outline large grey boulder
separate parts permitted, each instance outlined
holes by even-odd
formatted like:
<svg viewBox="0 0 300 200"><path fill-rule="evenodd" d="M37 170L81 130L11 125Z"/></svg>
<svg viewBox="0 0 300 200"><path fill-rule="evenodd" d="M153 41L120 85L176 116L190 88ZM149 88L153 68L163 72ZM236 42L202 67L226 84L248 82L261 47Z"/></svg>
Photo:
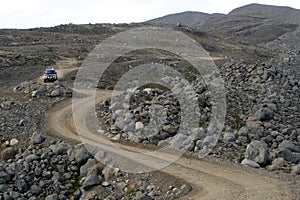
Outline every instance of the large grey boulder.
<svg viewBox="0 0 300 200"><path fill-rule="evenodd" d="M97 164L96 160L90 158L90 160L89 158L85 165L83 165L80 169L80 175L83 177L87 176L88 172L89 169L96 166Z"/></svg>
<svg viewBox="0 0 300 200"><path fill-rule="evenodd" d="M65 143L57 143L59 144L51 145L50 148L54 153L58 155L62 155L67 154L68 150L72 148L72 145Z"/></svg>
<svg viewBox="0 0 300 200"><path fill-rule="evenodd" d="M247 121L246 124L246 128L247 128L249 132L248 133L248 137L252 140L258 140L263 137L263 133L264 129L261 122L259 121Z"/></svg>
<svg viewBox="0 0 300 200"><path fill-rule="evenodd" d="M299 146L295 145L292 141L286 140L285 140L281 142L278 147L278 151L279 151L278 155L283 158L287 161L294 163L298 163L300 160L300 150Z"/></svg>
<svg viewBox="0 0 300 200"><path fill-rule="evenodd" d="M100 180L97 174L98 173L92 173L88 176L87 176L83 183L83 185L82 185L84 190L88 190L100 184Z"/></svg>
<svg viewBox="0 0 300 200"><path fill-rule="evenodd" d="M267 163L269 156L267 150L267 146L264 142L260 141L253 141L249 144L248 144L245 155L246 160L247 159L249 159L258 163L261 165L265 165Z"/></svg>
<svg viewBox="0 0 300 200"><path fill-rule="evenodd" d="M300 149L299 144L297 147L292 141L288 140L285 140L279 144L278 149L279 151L288 150L292 152L300 153Z"/></svg>
<svg viewBox="0 0 300 200"><path fill-rule="evenodd" d="M236 141L236 138L234 133L230 132L225 132L223 136L223 141L226 143L228 143Z"/></svg>
<svg viewBox="0 0 300 200"><path fill-rule="evenodd" d="M264 107L262 108L257 111L256 112L254 115L256 117L261 121L267 121L273 118L274 116L274 112L270 109L266 107Z"/></svg>
<svg viewBox="0 0 300 200"><path fill-rule="evenodd" d="M31 144L40 144L44 141L46 137L42 134L35 132L34 132L31 138Z"/></svg>
<svg viewBox="0 0 300 200"><path fill-rule="evenodd" d="M5 193L3 192L8 191L6 190L10 187L6 184L0 184L0 193Z"/></svg>
<svg viewBox="0 0 300 200"><path fill-rule="evenodd" d="M85 164L90 157L91 159L91 155L84 145L79 145L75 150L75 160L79 166L81 166Z"/></svg>
<svg viewBox="0 0 300 200"><path fill-rule="evenodd" d="M39 160L41 158L35 154L31 154L29 155L25 158L26 163L27 162L30 163L36 160Z"/></svg>
<svg viewBox="0 0 300 200"><path fill-rule="evenodd" d="M13 147L10 147L6 148L0 152L0 160L5 161L11 159L13 159L15 155L15 151Z"/></svg>
<svg viewBox="0 0 300 200"><path fill-rule="evenodd" d="M282 169L282 168L285 164L285 160L282 158L277 158L273 160L271 165L267 167L269 168L266 168L270 171L273 171Z"/></svg>

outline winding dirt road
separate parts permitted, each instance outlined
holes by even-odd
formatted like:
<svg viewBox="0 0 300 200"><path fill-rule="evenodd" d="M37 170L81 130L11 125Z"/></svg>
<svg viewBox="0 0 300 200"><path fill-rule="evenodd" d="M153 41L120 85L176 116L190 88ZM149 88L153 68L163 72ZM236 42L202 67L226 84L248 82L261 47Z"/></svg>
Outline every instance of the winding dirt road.
<svg viewBox="0 0 300 200"><path fill-rule="evenodd" d="M182 200L193 199L205 199L209 200L234 199L240 200L244 199L251 200L291 200L300 198L299 179L296 179L297 185L293 185L290 181L274 178L268 173L257 170L249 169L239 165L230 165L213 161L194 159L187 156L182 156L178 159L172 154L166 152L158 154L154 153L157 147L141 145L129 145L117 143L111 143L106 140L97 133L98 127L91 126L95 123L93 104L103 101L111 96L111 91L97 90L95 95L95 90L84 90L76 92L83 94L84 98L79 98L73 101L69 100L59 103L48 112L43 129L46 133L69 142L90 144L87 146L97 146L96 151L104 151L109 153L105 155L96 153L96 157L110 165L112 162L114 165L127 166L127 170L135 169L138 170L137 166L141 166L141 171L147 171L155 170L158 166L150 166L154 163L163 164L167 164L168 166L158 170L162 172L183 180L192 186L192 191L187 195L181 198ZM68 60L60 64L58 70L59 78L79 68L74 67L75 60ZM168 163L175 160L170 166Z"/></svg>
<svg viewBox="0 0 300 200"><path fill-rule="evenodd" d="M160 170L160 171L185 181L193 187L192 191L187 195L181 198L185 200L190 199L205 199L210 200L214 199L218 200L223 199L235 199L239 200L244 199L258 200L262 199L267 200L284 200L299 199L299 186L294 186L289 182L274 178L257 170L247 169L241 166L232 166L204 160L193 159L186 156L182 156L170 165ZM89 126L93 113L90 106L95 103L95 99L93 95L93 91L77 91L91 97L81 100L73 102L73 106L75 113L73 117L72 102L67 100L57 105L49 112L46 120L45 131L54 136L68 141L77 142L83 142L87 144L99 146L102 151L107 151L111 153L110 161L113 159L121 160L120 163L113 163L116 165L135 165L128 168L138 165L149 167L153 161L168 162L167 156L148 154L150 148L142 148L142 145L130 146L123 144L112 144L123 150L114 149L101 137L94 132ZM96 99L98 103L110 97L111 92L101 90L97 92ZM134 152L146 153L148 156L142 158L136 157ZM76 118L76 127L73 119ZM99 159L107 159L103 157Z"/></svg>

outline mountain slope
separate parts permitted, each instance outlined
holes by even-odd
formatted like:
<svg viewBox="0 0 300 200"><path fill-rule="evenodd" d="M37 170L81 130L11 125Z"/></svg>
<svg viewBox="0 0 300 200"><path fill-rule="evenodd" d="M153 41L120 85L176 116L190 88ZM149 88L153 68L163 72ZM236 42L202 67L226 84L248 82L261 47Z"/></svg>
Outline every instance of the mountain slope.
<svg viewBox="0 0 300 200"><path fill-rule="evenodd" d="M245 15L250 15L254 16L256 14L259 16L263 16L268 18L277 20L281 21L285 21L291 23L300 24L300 10L289 7L283 6L261 5L263 4L248 4L250 5L243 6L239 8L237 8L231 11L228 15L234 16Z"/></svg>
<svg viewBox="0 0 300 200"><path fill-rule="evenodd" d="M202 30L210 33L216 35L228 38L228 39L248 44L255 44L273 41L279 37L287 33L293 32L299 27L300 19L300 10L295 9L287 7L272 6L266 5L255 4L251 4L235 9L227 15L222 17L209 18L201 25L198 27Z"/></svg>
<svg viewBox="0 0 300 200"><path fill-rule="evenodd" d="M250 4L234 9L228 15L220 14L208 14L197 12L186 12L169 15L163 17L148 21L149 23L175 25L179 23L183 25L192 27L215 36L224 38L235 43L236 42L246 44L258 44L272 41L288 33L292 33L296 31L300 24L300 10L288 7L254 4Z"/></svg>
<svg viewBox="0 0 300 200"><path fill-rule="evenodd" d="M151 20L147 21L148 23L161 24L171 25L175 25L179 23L183 25L190 26L195 26L203 23L207 18L211 17L211 15L206 13L199 12L195 12L187 11L187 12L172 14L161 17Z"/></svg>

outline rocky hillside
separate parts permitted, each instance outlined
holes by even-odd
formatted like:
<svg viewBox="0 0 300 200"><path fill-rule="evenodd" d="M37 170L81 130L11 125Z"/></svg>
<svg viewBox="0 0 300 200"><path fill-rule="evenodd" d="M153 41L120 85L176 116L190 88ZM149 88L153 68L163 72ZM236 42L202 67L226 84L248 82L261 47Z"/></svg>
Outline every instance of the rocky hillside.
<svg viewBox="0 0 300 200"><path fill-rule="evenodd" d="M217 142L209 153L210 157L272 171L276 173L288 173L294 176L300 174L300 50L299 10L286 7L280 7L251 4L234 10L227 15L190 12L171 15L139 24L105 24L61 25L53 27L22 30L0 30L0 171L0 199L140 199L174 199L188 193L192 188L183 181L174 179L159 173L134 175L116 170L111 170L97 162L95 157L89 154L83 146L61 141L42 132L42 127L47 125L45 120L50 110L62 101L68 102L72 94L72 87L76 74L76 70L94 47L110 36L132 28L158 23L184 33L199 42L216 60L218 71L208 75L212 79L219 76L223 79L226 92L226 119L224 129L218 133ZM96 108L100 123L105 127L104 135L110 139L119 142L128 141L132 144L139 143L163 146L173 139L177 140L171 145L178 145L183 148L194 158L201 157L201 150L209 146L213 133L208 127L211 118L212 98L207 86L193 67L184 59L169 52L155 49L140 50L131 52L116 59L105 72L98 86L102 89L112 89L119 78L132 68L148 63L165 64L180 72L194 87L188 88L176 83L175 91L182 92L195 90L200 113L199 118L199 126L191 131L197 135L192 138L178 131L182 117L181 105L170 90L152 84L137 89L130 98L130 115L117 123L111 108L124 105L113 104L108 100L100 103ZM72 73L66 74L54 83L42 83L40 77L49 64L61 69L73 69ZM148 136L156 127L151 127L151 107L158 104L162 115L167 118L156 135ZM137 131L128 133L121 127ZM176 81L176 78L164 77L170 81Z"/></svg>
<svg viewBox="0 0 300 200"><path fill-rule="evenodd" d="M298 168L300 159L299 108L300 104L299 99L300 90L299 83L299 73L291 73L290 68L299 67L300 62L295 63L272 60L265 63L248 64L237 62L227 62L220 68L221 76L225 79L227 112L224 132L220 133L217 146L212 152L215 156L257 167L266 167L270 170L286 170L290 172L293 167ZM134 93L130 103L130 115L126 115L122 122L118 120L119 115L111 113L112 109L119 110L115 113L121 113L123 102L111 104L108 100L98 106L99 119L102 125L106 127L105 135L113 140L127 140L140 143L149 143L157 145L161 145L176 141L176 145L186 148L191 154L201 157L202 149L205 148L205 143L212 141L210 134L214 134L208 128L212 113L211 97L205 83L198 78L193 85L196 92L201 115L199 117L199 128L193 129L192 133L197 135L193 138L191 133L178 132L182 118L182 107L170 92L159 89L141 88ZM156 132L158 121L155 126L151 120L151 107L155 105L161 105L164 109L158 115L166 118L161 130ZM176 87L172 91L182 91L179 93L186 93L187 88L182 87L172 77L167 77ZM293 58L298 61L300 54L295 54Z"/></svg>
<svg viewBox="0 0 300 200"><path fill-rule="evenodd" d="M209 17L216 16L222 16L222 14L217 14L211 15L206 13L196 12L187 11L182 13L172 14L161 17L151 20L147 21L147 23L163 24L168 25L178 25L195 26L204 23Z"/></svg>
<svg viewBox="0 0 300 200"><path fill-rule="evenodd" d="M34 132L31 138L29 147L20 152L15 156L13 156L13 147L7 147L1 154L1 159L10 159L4 163L0 163L0 182L0 196L4 199L37 199L54 200L71 199L75 200L82 199L110 199L114 200L121 199L133 199L138 200L143 199L147 200L154 199L172 199L177 198L189 192L191 188L181 181L174 183L172 179L165 179L163 174L156 173L150 174L131 174L105 166L96 160L97 155L93 156L88 152L84 145L74 145L59 141L53 141L44 145L46 137L40 133ZM167 185L163 186L159 183L162 182Z"/></svg>
<svg viewBox="0 0 300 200"><path fill-rule="evenodd" d="M161 23L173 25L177 23L188 26L192 26L202 31L227 38L236 42L250 44L257 44L274 40L283 35L294 31L299 27L300 10L295 9L288 7L271 6L258 4L250 4L233 10L233 11L226 15L218 15L214 14L210 15L206 14L205 17L199 18L195 18L187 12L164 17L160 20L148 21L152 23ZM186 23L191 17L193 19L192 23ZM173 23L175 19L177 22Z"/></svg>
<svg viewBox="0 0 300 200"><path fill-rule="evenodd" d="M299 24L300 22L299 23L300 10L289 7L279 6L273 6L257 4L250 4L233 10L227 15L237 15L235 16L244 15L255 15L255 14L264 16L275 20L286 21L292 23Z"/></svg>

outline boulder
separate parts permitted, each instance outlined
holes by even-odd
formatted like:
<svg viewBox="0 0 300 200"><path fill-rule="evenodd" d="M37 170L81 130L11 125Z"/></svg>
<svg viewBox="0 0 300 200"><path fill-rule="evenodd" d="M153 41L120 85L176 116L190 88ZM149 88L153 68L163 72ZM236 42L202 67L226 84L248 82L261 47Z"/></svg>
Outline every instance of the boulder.
<svg viewBox="0 0 300 200"><path fill-rule="evenodd" d="M83 185L82 185L84 190L88 190L100 184L100 180L97 174L98 173L92 173L88 176L87 176L83 183Z"/></svg>
<svg viewBox="0 0 300 200"><path fill-rule="evenodd" d="M3 161L10 160L8 159L13 159L15 155L15 152L13 147L8 147L1 151L0 155L0 159Z"/></svg>
<svg viewBox="0 0 300 200"><path fill-rule="evenodd" d="M65 143L57 143L59 144L51 145L50 148L54 153L58 155L62 155L67 154L68 150L72 148L73 147L69 144Z"/></svg>
<svg viewBox="0 0 300 200"><path fill-rule="evenodd" d="M17 181L16 179L15 186L18 190L19 192L23 193L27 191L29 186L26 182L26 181L22 179L18 179Z"/></svg>
<svg viewBox="0 0 300 200"><path fill-rule="evenodd" d="M271 165L267 167L269 168L266 168L270 171L274 171L282 169L282 168L285 164L285 160L282 158L275 158L277 159L273 160Z"/></svg>
<svg viewBox="0 0 300 200"><path fill-rule="evenodd" d="M267 121L273 118L274 116L274 112L270 109L266 107L264 107L255 112L254 116L256 117L261 121Z"/></svg>
<svg viewBox="0 0 300 200"><path fill-rule="evenodd" d="M287 149L283 149L285 150L281 150L278 154L278 156L284 158L284 160L288 161L292 163L298 163L300 160L300 153L296 153L291 151Z"/></svg>
<svg viewBox="0 0 300 200"><path fill-rule="evenodd" d="M47 200L58 200L58 195L56 194L51 194L53 195L49 195L44 199Z"/></svg>
<svg viewBox="0 0 300 200"><path fill-rule="evenodd" d="M264 142L258 141L253 141L249 144L248 144L245 155L245 158L248 159L252 160L260 164L260 165L264 165L267 163L269 155L268 154L267 150L267 146Z"/></svg>
<svg viewBox="0 0 300 200"><path fill-rule="evenodd" d="M35 154L31 154L29 155L25 158L25 160L26 162L31 163L33 161L41 159L38 157L40 156L38 156Z"/></svg>
<svg viewBox="0 0 300 200"><path fill-rule="evenodd" d="M81 166L85 164L90 157L91 159L91 155L90 154L84 145L81 145L77 147L75 151L75 160L79 166Z"/></svg>
<svg viewBox="0 0 300 200"><path fill-rule="evenodd" d="M96 160L90 158L90 160L89 158L85 165L83 165L80 169L80 175L83 177L87 176L88 172L88 169L96 166L97 164Z"/></svg>
<svg viewBox="0 0 300 200"><path fill-rule="evenodd" d="M223 136L223 139L224 143L228 143L233 142L236 140L235 134L230 132L225 132Z"/></svg>
<svg viewBox="0 0 300 200"><path fill-rule="evenodd" d="M289 140L285 140L283 141L279 144L278 149L279 151L288 150L292 152L300 153L300 149L299 145L297 146L291 141Z"/></svg>
<svg viewBox="0 0 300 200"><path fill-rule="evenodd" d="M52 97L59 97L61 94L60 90L53 90L50 95Z"/></svg>
<svg viewBox="0 0 300 200"><path fill-rule="evenodd" d="M300 160L300 150L299 146L295 145L292 141L287 140L283 140L278 146L278 151L279 151L278 155L283 158L287 161L294 163L298 163Z"/></svg>
<svg viewBox="0 0 300 200"><path fill-rule="evenodd" d="M75 191L73 195L74 195L74 200L79 200L82 194L81 190L79 189Z"/></svg>
<svg viewBox="0 0 300 200"><path fill-rule="evenodd" d="M41 144L46 138L44 135L36 132L34 132L31 138L31 144Z"/></svg>
<svg viewBox="0 0 300 200"><path fill-rule="evenodd" d="M7 186L9 185L4 184L0 184L0 193L2 193L6 192L9 187Z"/></svg>
<svg viewBox="0 0 300 200"><path fill-rule="evenodd" d="M246 124L246 126L248 130L249 131L248 136L251 140L258 140L263 137L263 133L264 129L261 122L259 121L247 121Z"/></svg>

